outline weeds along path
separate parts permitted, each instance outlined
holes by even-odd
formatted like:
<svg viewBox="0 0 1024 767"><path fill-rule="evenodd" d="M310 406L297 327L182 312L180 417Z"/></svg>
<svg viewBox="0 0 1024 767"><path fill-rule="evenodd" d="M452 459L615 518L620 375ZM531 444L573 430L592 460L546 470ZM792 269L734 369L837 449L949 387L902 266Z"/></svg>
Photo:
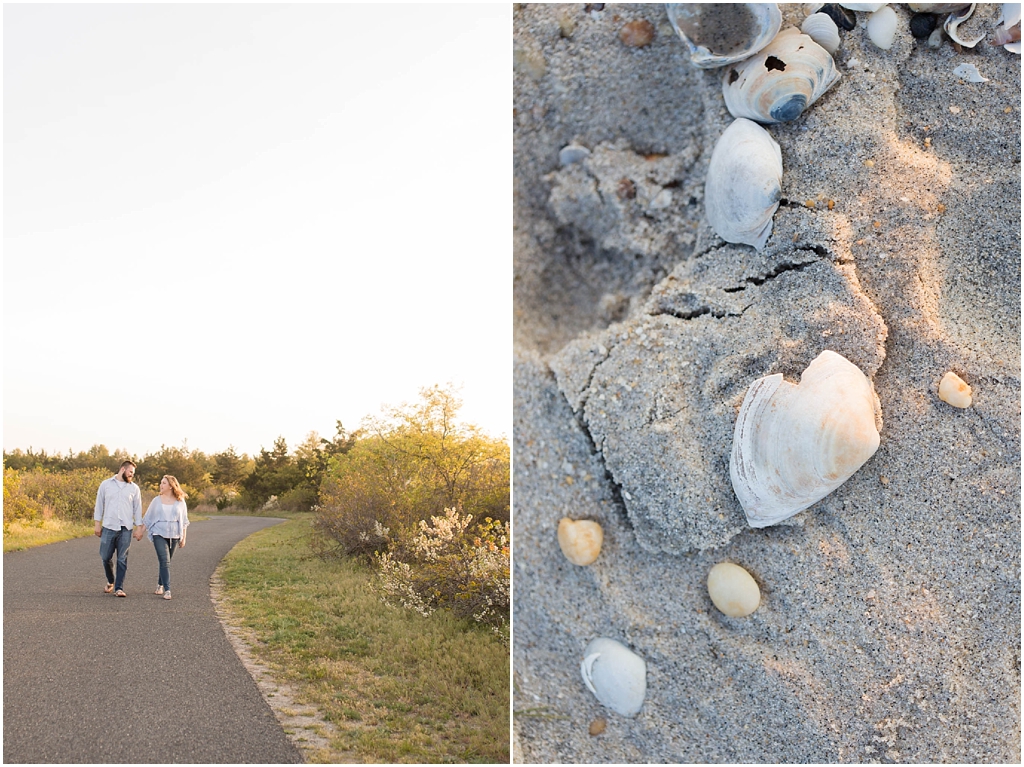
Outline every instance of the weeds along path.
<svg viewBox="0 0 1024 767"><path fill-rule="evenodd" d="M171 568L172 601L155 596L158 560L147 538L132 543L125 586L128 599L103 593L104 577L98 553L99 538L77 539L3 555L3 762L161 763L166 762L245 763L296 763L302 761L223 633L210 598L210 579L219 561L241 538L283 520L251 517L223 517L192 523L186 547L175 554Z"/></svg>

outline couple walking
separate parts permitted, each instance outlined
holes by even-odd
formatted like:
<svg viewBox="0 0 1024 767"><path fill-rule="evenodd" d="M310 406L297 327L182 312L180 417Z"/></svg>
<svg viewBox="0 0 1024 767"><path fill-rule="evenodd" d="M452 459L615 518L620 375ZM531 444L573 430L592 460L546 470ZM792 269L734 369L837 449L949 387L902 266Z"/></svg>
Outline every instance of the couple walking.
<svg viewBox="0 0 1024 767"><path fill-rule="evenodd" d="M136 464L126 459L121 465L116 475L102 482L98 490L94 518L96 536L100 537L100 555L106 575L105 593L114 592L119 598L128 596L123 589L129 549L132 539L141 540L144 529L154 544L159 563L158 587L155 593L171 600L170 581L170 561L177 546L183 548L189 523L184 493L175 477L165 474L160 483L160 495L154 498L144 517L141 508L141 490L133 481ZM115 553L117 558L116 573L112 565Z"/></svg>

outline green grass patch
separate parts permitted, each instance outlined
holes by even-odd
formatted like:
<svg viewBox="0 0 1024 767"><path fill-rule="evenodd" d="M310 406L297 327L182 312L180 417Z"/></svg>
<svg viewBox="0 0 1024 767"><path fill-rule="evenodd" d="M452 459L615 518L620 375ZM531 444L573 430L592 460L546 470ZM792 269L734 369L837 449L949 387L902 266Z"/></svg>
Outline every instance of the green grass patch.
<svg viewBox="0 0 1024 767"><path fill-rule="evenodd" d="M91 521L87 523L52 518L46 519L4 522L3 527L3 552L22 550L46 544L82 537L93 536L95 527Z"/></svg>
<svg viewBox="0 0 1024 767"><path fill-rule="evenodd" d="M314 706L339 729L323 759L330 762L509 763L509 649L485 627L438 612L426 619L413 611L381 604L369 588L374 571L357 560L322 561L309 552L310 514L289 515L289 521L255 533L237 545L221 564L224 593L238 621L254 631L260 643L254 650L257 656L302 691L300 703Z"/></svg>

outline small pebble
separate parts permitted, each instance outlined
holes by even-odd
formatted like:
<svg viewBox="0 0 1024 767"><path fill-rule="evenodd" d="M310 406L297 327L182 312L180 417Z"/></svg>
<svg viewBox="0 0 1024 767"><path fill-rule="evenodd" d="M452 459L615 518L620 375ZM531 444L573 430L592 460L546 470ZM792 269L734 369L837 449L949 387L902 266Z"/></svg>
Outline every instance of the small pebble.
<svg viewBox="0 0 1024 767"><path fill-rule="evenodd" d="M911 18L910 25L910 30L913 37L917 39L921 39L928 38L936 27L936 16L930 13L918 13Z"/></svg>
<svg viewBox="0 0 1024 767"><path fill-rule="evenodd" d="M829 200L827 204L828 210L833 210L835 206L835 201L833 200Z"/></svg>
<svg viewBox="0 0 1024 767"><path fill-rule="evenodd" d="M928 43L929 48L936 49L941 47L944 36L944 31L942 26L937 26L928 37Z"/></svg>
<svg viewBox="0 0 1024 767"><path fill-rule="evenodd" d="M947 372L940 382L938 389L939 398L945 402L955 407L963 409L971 406L972 402L972 391L971 387L953 372Z"/></svg>
<svg viewBox="0 0 1024 767"><path fill-rule="evenodd" d="M603 718L596 718L589 724L589 734L592 736L598 736L605 732L607 725L607 721Z"/></svg>
<svg viewBox="0 0 1024 767"><path fill-rule="evenodd" d="M924 146L927 147L931 147L931 138L927 136L924 140Z"/></svg>
<svg viewBox="0 0 1024 767"><path fill-rule="evenodd" d="M716 607L724 614L731 617L744 617L750 615L760 606L760 590L755 580L745 569L733 563L723 562L716 565L710 570L707 581L709 596Z"/></svg>
<svg viewBox="0 0 1024 767"><path fill-rule="evenodd" d="M874 161L869 159L864 162L864 165L869 168L874 167L875 163Z"/></svg>
<svg viewBox="0 0 1024 767"><path fill-rule="evenodd" d="M620 200L624 200L635 199L636 195L636 188L634 182L625 176L619 182L617 186L616 193Z"/></svg>
<svg viewBox="0 0 1024 767"><path fill-rule="evenodd" d="M816 204L814 200L806 200L804 204L808 208L815 208Z"/></svg>
<svg viewBox="0 0 1024 767"><path fill-rule="evenodd" d="M638 20L627 23L620 29L619 38L624 44L630 47L643 47L649 45L653 40L655 36L655 28L648 20Z"/></svg>
<svg viewBox="0 0 1024 767"><path fill-rule="evenodd" d="M938 213L943 213L946 211L946 207L943 203L939 203L936 208Z"/></svg>
<svg viewBox="0 0 1024 767"><path fill-rule="evenodd" d="M568 560L575 565L584 566L591 564L598 558L603 541L603 532L599 523L591 520L583 520L575 521L565 517L560 520L557 535L560 548Z"/></svg>

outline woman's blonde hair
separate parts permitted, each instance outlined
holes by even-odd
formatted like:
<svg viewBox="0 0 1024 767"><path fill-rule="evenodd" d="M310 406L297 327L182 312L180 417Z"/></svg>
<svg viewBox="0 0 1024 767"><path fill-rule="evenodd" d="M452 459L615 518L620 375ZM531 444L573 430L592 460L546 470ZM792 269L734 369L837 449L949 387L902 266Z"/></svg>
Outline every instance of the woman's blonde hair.
<svg viewBox="0 0 1024 767"><path fill-rule="evenodd" d="M162 479L166 479L171 487L172 493L177 500L181 501L188 497L186 493L182 489L177 479L171 475L164 475Z"/></svg>

